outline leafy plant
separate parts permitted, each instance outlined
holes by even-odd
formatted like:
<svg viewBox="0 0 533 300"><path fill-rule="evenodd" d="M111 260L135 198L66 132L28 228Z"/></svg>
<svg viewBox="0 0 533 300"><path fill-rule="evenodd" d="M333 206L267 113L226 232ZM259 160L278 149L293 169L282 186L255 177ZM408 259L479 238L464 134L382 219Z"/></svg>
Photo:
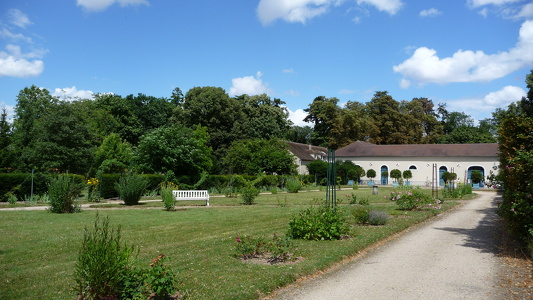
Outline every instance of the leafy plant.
<svg viewBox="0 0 533 300"><path fill-rule="evenodd" d="M386 212L377 210L373 210L369 212L368 221L369 224L372 225L385 225L390 217Z"/></svg>
<svg viewBox="0 0 533 300"><path fill-rule="evenodd" d="M16 195L12 192L8 192L7 194L6 192L6 196L8 203L13 205L17 203L18 200Z"/></svg>
<svg viewBox="0 0 533 300"><path fill-rule="evenodd" d="M243 204L247 205L251 205L254 204L255 199L259 194L259 192L257 188L252 185L250 185L244 188L243 188L242 192L241 197L243 201Z"/></svg>
<svg viewBox="0 0 533 300"><path fill-rule="evenodd" d="M76 284L76 289L81 299L116 299L122 292L124 278L128 277L128 269L131 265L131 255L135 253L135 248L126 246L121 240L121 227L115 229L110 227L108 217L100 219L98 213L92 229L85 228L82 244L79 250L79 255L75 266L74 277Z"/></svg>
<svg viewBox="0 0 533 300"><path fill-rule="evenodd" d="M367 169L366 176L367 177L372 179L376 177L376 171L373 169L369 169L368 171Z"/></svg>
<svg viewBox="0 0 533 300"><path fill-rule="evenodd" d="M355 206L357 207L352 208L351 213L354 218L356 223L359 224L367 224L369 221L370 216L370 212L368 208L360 206Z"/></svg>
<svg viewBox="0 0 533 300"><path fill-rule="evenodd" d="M115 187L119 194L121 199L124 201L125 205L137 205L147 187L148 183L146 179L142 176L131 173L128 173L120 178L118 183L115 184Z"/></svg>
<svg viewBox="0 0 533 300"><path fill-rule="evenodd" d="M479 183L483 180L483 176L482 172L478 170L475 170L471 172L471 178L473 183Z"/></svg>
<svg viewBox="0 0 533 300"><path fill-rule="evenodd" d="M404 176L402 177L406 179L406 181L408 181L412 178L412 171L410 170L404 170L402 174Z"/></svg>
<svg viewBox="0 0 533 300"><path fill-rule="evenodd" d="M307 209L292 217L289 223L289 227L288 236L295 239L316 240L330 240L339 239L349 231L344 217L340 213L339 211L329 206L322 205L318 207L310 207Z"/></svg>
<svg viewBox="0 0 533 300"><path fill-rule="evenodd" d="M81 189L80 185L74 183L72 178L70 176L62 174L50 180L49 189L48 195L49 193L50 204L49 211L55 213L71 213L76 212L81 210L77 205L75 205L74 200L78 195Z"/></svg>
<svg viewBox="0 0 533 300"><path fill-rule="evenodd" d="M301 188L301 184L298 178L296 177L290 177L287 179L286 186L289 193L298 193L298 192Z"/></svg>
<svg viewBox="0 0 533 300"><path fill-rule="evenodd" d="M163 188L165 189L161 189L160 192L163 201L164 207L164 209L167 211L174 211L175 209L176 204L176 200L171 189Z"/></svg>
<svg viewBox="0 0 533 300"><path fill-rule="evenodd" d="M398 206L400 210L412 210L423 207L423 206L427 206L433 203L431 197L417 190L413 190L402 193L403 192L391 192L391 200L395 201Z"/></svg>
<svg viewBox="0 0 533 300"><path fill-rule="evenodd" d="M400 170L398 169L392 169L390 173L390 177L392 178L396 181L398 181L401 177L402 179L402 174Z"/></svg>
<svg viewBox="0 0 533 300"><path fill-rule="evenodd" d="M160 254L158 257L154 258L150 265L150 269L146 274L145 282L148 287L149 291L151 291L150 298L155 299L166 299L176 291L175 276L171 269L162 263L168 258L164 254Z"/></svg>

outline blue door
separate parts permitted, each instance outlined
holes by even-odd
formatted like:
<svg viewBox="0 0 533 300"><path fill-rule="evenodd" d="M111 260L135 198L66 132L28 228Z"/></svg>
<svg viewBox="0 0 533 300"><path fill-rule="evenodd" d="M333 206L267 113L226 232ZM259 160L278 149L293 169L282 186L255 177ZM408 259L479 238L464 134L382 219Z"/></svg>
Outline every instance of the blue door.
<svg viewBox="0 0 533 300"><path fill-rule="evenodd" d="M382 174L381 176L381 184L384 185L388 185L388 176L386 177L385 178ZM380 174L384 173L382 172L384 171L388 171L388 167L387 166L383 166L382 165Z"/></svg>
<svg viewBox="0 0 533 300"><path fill-rule="evenodd" d="M439 169L439 186L444 186L445 184L443 178L442 179L442 174L447 171L447 168L445 166L441 166Z"/></svg>

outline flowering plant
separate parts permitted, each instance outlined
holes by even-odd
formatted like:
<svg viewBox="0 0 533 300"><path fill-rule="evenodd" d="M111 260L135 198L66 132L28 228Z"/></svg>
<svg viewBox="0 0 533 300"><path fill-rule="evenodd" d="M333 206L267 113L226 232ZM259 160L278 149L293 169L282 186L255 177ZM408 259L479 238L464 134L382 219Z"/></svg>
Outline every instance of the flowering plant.
<svg viewBox="0 0 533 300"><path fill-rule="evenodd" d="M99 183L100 185L100 181L96 178L89 178L86 183L88 188L86 198L86 200L90 202L92 201L99 202L100 200L100 194L98 188Z"/></svg>
<svg viewBox="0 0 533 300"><path fill-rule="evenodd" d="M391 192L390 199L391 201L395 201L401 210L412 210L424 207L428 208L439 209L441 208L441 200L434 200L429 196L421 192L416 190L411 191L403 192Z"/></svg>

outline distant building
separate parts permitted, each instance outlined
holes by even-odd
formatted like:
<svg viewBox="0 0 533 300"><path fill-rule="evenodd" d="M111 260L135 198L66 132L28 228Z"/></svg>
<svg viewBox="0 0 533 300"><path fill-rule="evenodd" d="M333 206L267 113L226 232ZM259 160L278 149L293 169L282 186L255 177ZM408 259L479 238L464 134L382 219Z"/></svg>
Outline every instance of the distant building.
<svg viewBox="0 0 533 300"><path fill-rule="evenodd" d="M294 156L294 160L298 168L298 174L303 175L308 175L309 173L306 165L315 160L320 160L327 161L327 148L299 143L291 142L285 142L288 146L289 150Z"/></svg>
<svg viewBox="0 0 533 300"><path fill-rule="evenodd" d="M411 185L418 185L423 186L430 185L435 171L433 167L436 163L436 171L440 185L444 185L441 174L446 171L456 173L458 182L470 182L470 174L474 169L482 172L485 179L492 174L497 175L499 171L498 148L498 143L474 144L420 144L398 145L378 145L361 141L357 141L336 151L336 160L349 160L366 170L375 169L377 176L374 180L375 184L389 185L389 178L381 176L382 171L390 171L394 169L405 170L411 170L412 174L410 181ZM365 176L362 180L370 180Z"/></svg>

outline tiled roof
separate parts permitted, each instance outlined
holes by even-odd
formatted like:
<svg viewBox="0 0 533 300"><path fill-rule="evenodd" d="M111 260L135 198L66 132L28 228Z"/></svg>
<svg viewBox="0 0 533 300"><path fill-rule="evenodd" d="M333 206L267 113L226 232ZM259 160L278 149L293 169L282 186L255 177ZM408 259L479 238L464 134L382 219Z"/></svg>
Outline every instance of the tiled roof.
<svg viewBox="0 0 533 300"><path fill-rule="evenodd" d="M426 157L493 157L498 156L498 143L470 144L416 144L394 145L377 145L370 143L361 141L357 141L336 151L336 157L388 157L392 156L411 157L417 156Z"/></svg>
<svg viewBox="0 0 533 300"><path fill-rule="evenodd" d="M290 151L300 159L304 161L312 161L316 160L315 157L327 156L327 149L323 147L315 146L304 144L286 141Z"/></svg>

